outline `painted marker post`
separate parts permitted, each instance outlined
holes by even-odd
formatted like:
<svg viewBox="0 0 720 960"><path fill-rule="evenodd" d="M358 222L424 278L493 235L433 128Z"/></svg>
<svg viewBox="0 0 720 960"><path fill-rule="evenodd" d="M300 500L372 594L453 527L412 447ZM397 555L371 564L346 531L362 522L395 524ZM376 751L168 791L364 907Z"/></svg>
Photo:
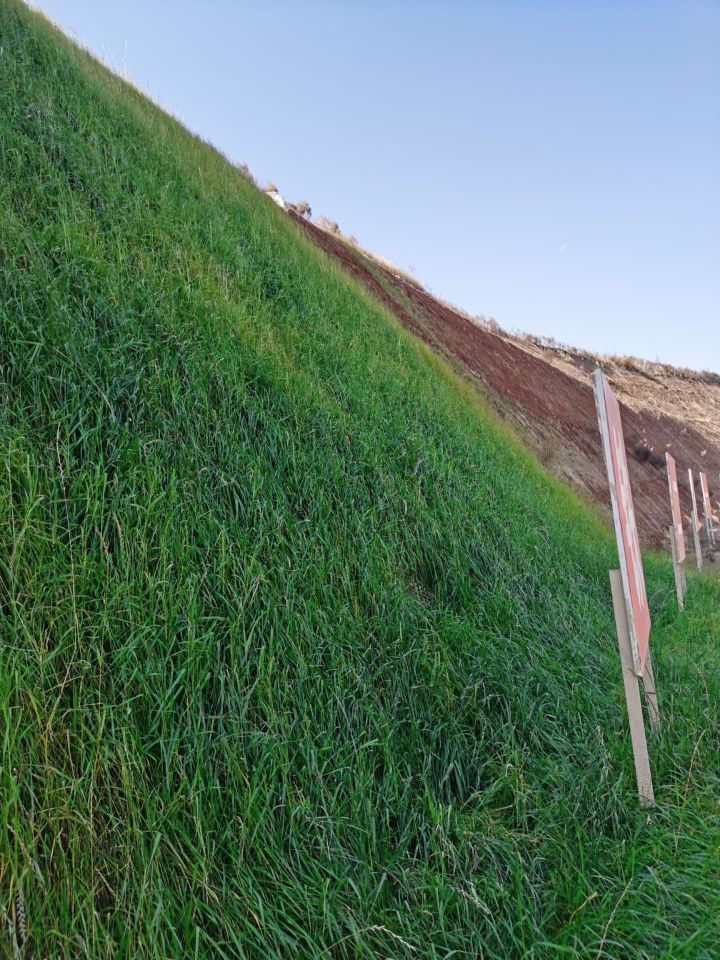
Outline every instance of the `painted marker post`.
<svg viewBox="0 0 720 960"><path fill-rule="evenodd" d="M670 538L678 604L680 609L684 609L684 596L686 583L684 574L685 544L677 478L676 462L672 456L666 452L666 459L672 519L673 523L670 528Z"/></svg>
<svg viewBox="0 0 720 960"><path fill-rule="evenodd" d="M692 470L688 468L688 476L691 495L692 510L691 515L691 522L693 533L695 551L698 570L703 570L703 560L699 535L699 522L694 482Z"/></svg>
<svg viewBox="0 0 720 960"><path fill-rule="evenodd" d="M650 618L627 463L619 404L602 371L598 369L592 375L604 456L608 477L620 566L620 570L611 571L610 575L616 626L640 804L648 807L655 803L640 696L638 677L643 679L646 703L652 730L656 732L660 729L660 718L649 646Z"/></svg>
<svg viewBox="0 0 720 960"><path fill-rule="evenodd" d="M700 478L703 503L703 510L707 537L709 546L714 548L715 540L711 503L707 479L705 472L700 472Z"/></svg>
<svg viewBox="0 0 720 960"><path fill-rule="evenodd" d="M623 591L622 576L620 570L612 570L610 576L616 627L629 723L640 806L654 806L654 792L638 680L634 668L627 613Z"/></svg>

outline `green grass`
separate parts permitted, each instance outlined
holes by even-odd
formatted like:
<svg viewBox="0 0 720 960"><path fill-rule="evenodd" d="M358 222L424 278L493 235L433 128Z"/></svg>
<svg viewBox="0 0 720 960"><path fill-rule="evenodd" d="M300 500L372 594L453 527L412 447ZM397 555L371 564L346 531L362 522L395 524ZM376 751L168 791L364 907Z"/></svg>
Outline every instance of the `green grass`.
<svg viewBox="0 0 720 960"><path fill-rule="evenodd" d="M654 958L716 958L720 941L719 679L720 587L706 578L692 577L685 616L678 615L669 563L648 557L648 583L664 733L651 746L658 804L649 816L637 806L606 572L615 561L611 537L592 511L544 473L460 381L308 243L276 207L218 155L11 0L0 5L0 799L6 829L0 832L0 956L10 956L15 896L22 889L30 934L26 956L61 958Z"/></svg>

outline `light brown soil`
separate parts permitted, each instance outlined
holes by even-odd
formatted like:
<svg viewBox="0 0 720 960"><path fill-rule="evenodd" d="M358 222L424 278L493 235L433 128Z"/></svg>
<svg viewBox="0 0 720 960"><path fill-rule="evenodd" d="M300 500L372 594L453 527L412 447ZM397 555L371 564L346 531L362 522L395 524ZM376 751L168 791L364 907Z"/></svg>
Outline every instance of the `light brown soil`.
<svg viewBox="0 0 720 960"><path fill-rule="evenodd" d="M696 375L657 364L601 359L580 351L542 345L531 339L515 337L485 328L431 295L425 289L336 236L297 216L293 217L311 239L391 310L401 323L452 362L459 371L472 379L496 409L515 425L549 470L564 478L608 509L608 492L590 378L591 369L601 363L620 400L635 506L641 537L646 547L665 544L670 519L664 452L669 449L677 461L682 506L687 516L691 507L686 468L706 471L713 501L720 493L720 376Z"/></svg>

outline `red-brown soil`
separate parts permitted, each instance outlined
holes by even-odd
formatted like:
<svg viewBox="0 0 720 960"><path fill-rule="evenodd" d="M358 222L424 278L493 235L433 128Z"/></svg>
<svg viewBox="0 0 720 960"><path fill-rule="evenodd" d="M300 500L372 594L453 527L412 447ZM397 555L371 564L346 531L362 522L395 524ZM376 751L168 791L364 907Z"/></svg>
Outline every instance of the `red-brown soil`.
<svg viewBox="0 0 720 960"><path fill-rule="evenodd" d="M609 499L589 370L598 363L591 355L565 350L558 351L486 328L440 301L416 283L333 234L291 213L308 236L376 297L407 327L473 381L501 414L512 422L549 470L567 480L608 509ZM720 411L720 378L699 377L650 364L645 372L627 363L603 361L603 366L620 399L638 527L645 547L666 544L670 515L664 452L668 449L677 460L681 501L686 516L691 512L687 468L706 471L713 501L720 495L720 448L717 439L715 411ZM712 428L702 429L706 421Z"/></svg>

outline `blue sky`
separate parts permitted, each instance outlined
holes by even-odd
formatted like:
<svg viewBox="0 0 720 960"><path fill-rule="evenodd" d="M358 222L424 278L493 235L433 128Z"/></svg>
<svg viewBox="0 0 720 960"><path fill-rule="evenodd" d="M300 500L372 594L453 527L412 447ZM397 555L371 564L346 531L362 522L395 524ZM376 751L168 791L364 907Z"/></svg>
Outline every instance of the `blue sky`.
<svg viewBox="0 0 720 960"><path fill-rule="evenodd" d="M290 200L308 199L315 215L326 214L367 247L410 269L437 294L472 312L493 315L503 327L548 335L579 346L720 371L720 2L646 3L581 0L495 3L411 0L272 0L249 2L170 0L40 0L35 5L235 161L246 161L261 183L272 179Z"/></svg>

